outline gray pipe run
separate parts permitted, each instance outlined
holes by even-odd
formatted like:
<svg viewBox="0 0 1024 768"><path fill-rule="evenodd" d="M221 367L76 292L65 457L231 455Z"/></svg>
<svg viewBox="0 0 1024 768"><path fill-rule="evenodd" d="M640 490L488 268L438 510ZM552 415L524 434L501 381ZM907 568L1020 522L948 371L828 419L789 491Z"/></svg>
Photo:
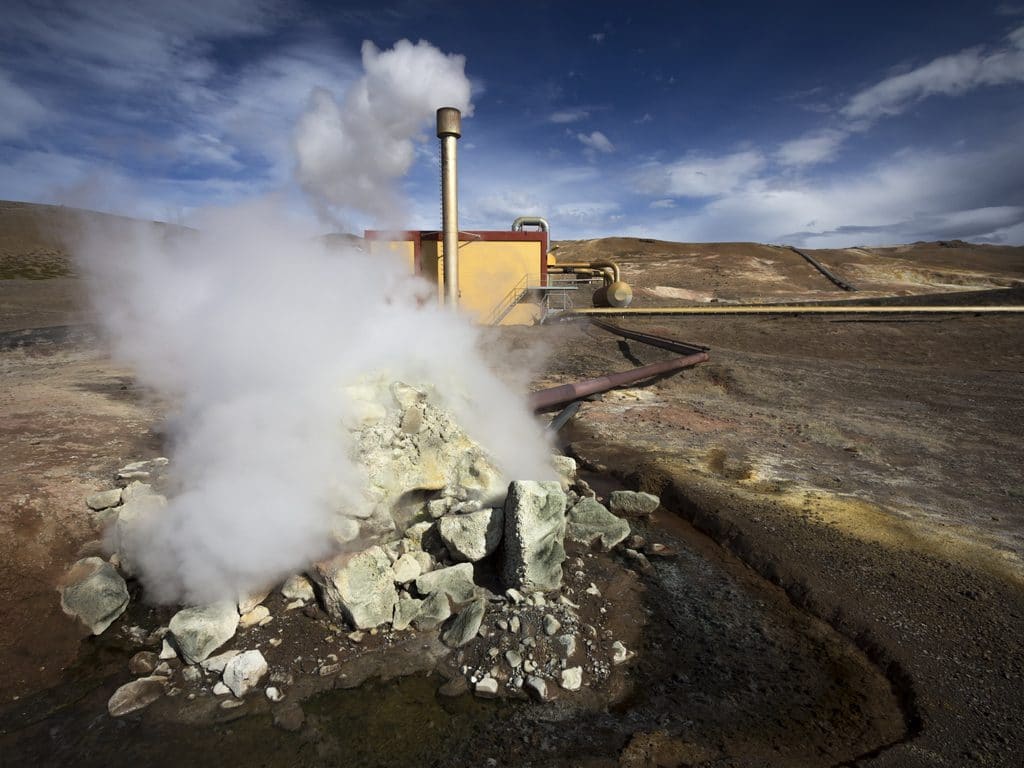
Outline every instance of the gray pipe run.
<svg viewBox="0 0 1024 768"><path fill-rule="evenodd" d="M515 219L511 228L512 231L522 231L525 226L536 226L549 235L549 246L550 244L550 228L547 220L541 217L533 216L522 216Z"/></svg>
<svg viewBox="0 0 1024 768"><path fill-rule="evenodd" d="M458 264L458 204L457 181L457 154L456 143L461 134L461 113L457 108L443 107L437 110L437 135L441 142L441 176L443 255L443 274L445 303L453 308L457 306L459 297Z"/></svg>

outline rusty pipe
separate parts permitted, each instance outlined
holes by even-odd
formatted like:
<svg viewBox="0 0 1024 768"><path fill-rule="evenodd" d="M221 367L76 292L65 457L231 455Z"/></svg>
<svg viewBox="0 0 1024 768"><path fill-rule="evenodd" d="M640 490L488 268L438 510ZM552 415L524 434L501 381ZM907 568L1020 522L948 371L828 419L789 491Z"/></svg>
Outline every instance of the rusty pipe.
<svg viewBox="0 0 1024 768"><path fill-rule="evenodd" d="M705 351L621 372L607 374L599 377L562 385L532 393L529 397L530 407L536 411L580 399L589 395L605 391L661 374L681 370L707 361L710 357Z"/></svg>

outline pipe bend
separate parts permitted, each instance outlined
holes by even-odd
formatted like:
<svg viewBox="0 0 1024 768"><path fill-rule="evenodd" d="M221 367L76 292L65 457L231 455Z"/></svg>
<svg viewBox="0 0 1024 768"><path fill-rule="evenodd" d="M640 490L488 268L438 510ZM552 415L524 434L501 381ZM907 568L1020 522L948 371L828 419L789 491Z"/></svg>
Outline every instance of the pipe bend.
<svg viewBox="0 0 1024 768"><path fill-rule="evenodd" d="M550 228L547 220L541 217L533 216L522 216L515 219L511 227L512 231L522 231L525 226L537 226L544 232L550 234Z"/></svg>

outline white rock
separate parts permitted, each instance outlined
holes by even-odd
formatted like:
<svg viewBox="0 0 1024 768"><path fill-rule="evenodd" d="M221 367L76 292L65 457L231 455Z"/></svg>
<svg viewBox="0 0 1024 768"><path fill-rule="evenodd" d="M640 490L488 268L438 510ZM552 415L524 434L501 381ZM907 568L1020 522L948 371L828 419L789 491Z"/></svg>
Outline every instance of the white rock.
<svg viewBox="0 0 1024 768"><path fill-rule="evenodd" d="M170 631L178 648L187 662L196 663L204 660L214 651L233 637L238 627L239 618L235 601L225 601L207 606L187 608L180 611L172 618L169 625Z"/></svg>
<svg viewBox="0 0 1024 768"><path fill-rule="evenodd" d="M158 676L140 678L119 687L114 693L108 702L108 711L111 716L118 717L140 710L150 705L165 693L166 679Z"/></svg>
<svg viewBox="0 0 1024 768"><path fill-rule="evenodd" d="M562 647L565 657L570 658L576 651L577 644L575 635L567 634L558 637L557 640L558 644Z"/></svg>
<svg viewBox="0 0 1024 768"><path fill-rule="evenodd" d="M207 671L212 672L219 673L223 672L228 662L239 654L240 650L230 650L208 658L200 662L200 666Z"/></svg>
<svg viewBox="0 0 1024 768"><path fill-rule="evenodd" d="M494 678L489 676L485 676L477 682L474 688L474 693L483 698L492 698L497 696L498 690L498 681Z"/></svg>
<svg viewBox="0 0 1024 768"><path fill-rule="evenodd" d="M613 653L612 658L612 662L617 665L624 663L634 657L636 654L630 651L619 641L615 641L612 645L612 649Z"/></svg>
<svg viewBox="0 0 1024 768"><path fill-rule="evenodd" d="M270 593L269 589L265 590L260 590L244 596L240 598L237 604L238 614L243 615L250 612L266 600Z"/></svg>
<svg viewBox="0 0 1024 768"><path fill-rule="evenodd" d="M296 574L288 578L281 587L280 592L287 600L299 600L310 601L314 599L314 591L312 583L304 576Z"/></svg>
<svg viewBox="0 0 1024 768"><path fill-rule="evenodd" d="M231 693L231 689L222 681L218 681L213 687L212 692L217 696L222 696Z"/></svg>
<svg viewBox="0 0 1024 768"><path fill-rule="evenodd" d="M561 624L552 614L546 614L543 619L543 628L546 635L551 636L555 635L561 629Z"/></svg>
<svg viewBox="0 0 1024 768"><path fill-rule="evenodd" d="M563 689L571 691L575 691L580 689L582 682L582 668L578 666L562 670L561 675L561 680L560 684Z"/></svg>
<svg viewBox="0 0 1024 768"><path fill-rule="evenodd" d="M266 687L265 696L272 702L280 702L284 697L283 691L273 686Z"/></svg>
<svg viewBox="0 0 1024 768"><path fill-rule="evenodd" d="M161 650L159 654L159 659L164 660L172 659L177 657L177 653L169 641L166 638L162 640Z"/></svg>
<svg viewBox="0 0 1024 768"><path fill-rule="evenodd" d="M416 579L416 588L422 595L433 595L437 593L442 593L448 596L457 603L465 602L474 598L480 591L473 581L473 566L468 562L446 568L438 569L422 575Z"/></svg>
<svg viewBox="0 0 1024 768"><path fill-rule="evenodd" d="M258 605L251 610L240 617L239 624L241 628L246 629L258 624L262 624L266 619L270 618L269 609L263 605Z"/></svg>
<svg viewBox="0 0 1024 768"><path fill-rule="evenodd" d="M648 493L619 490L611 492L610 507L612 512L628 515L649 515L657 509L660 503L659 497Z"/></svg>
<svg viewBox="0 0 1024 768"><path fill-rule="evenodd" d="M438 523L439 532L443 542L454 560L476 562L491 554L497 549L503 533L504 513L501 508L488 508L466 514L449 515L441 518Z"/></svg>
<svg viewBox="0 0 1024 768"><path fill-rule="evenodd" d="M608 551L628 537L631 531L628 523L610 512L595 499L583 498L569 510L566 534L568 538L588 546L599 540L603 550Z"/></svg>
<svg viewBox="0 0 1024 768"><path fill-rule="evenodd" d="M396 583L403 584L409 583L419 577L422 573L422 569L419 561L413 553L405 553L398 557L393 566L394 580ZM422 552L418 554L427 554Z"/></svg>
<svg viewBox="0 0 1024 768"><path fill-rule="evenodd" d="M341 617L360 629L368 629L391 621L398 596L395 588L391 563L381 546L374 546L353 555L346 553L314 565L311 575L321 587L325 609L334 617Z"/></svg>
<svg viewBox="0 0 1024 768"><path fill-rule="evenodd" d="M524 686L533 697L540 701L549 701L549 696L546 681L542 678L531 675L526 678Z"/></svg>
<svg viewBox="0 0 1024 768"><path fill-rule="evenodd" d="M223 681L231 690L236 697L241 698L253 688L268 671L268 665L261 652L257 650L250 650L240 654L228 661L223 674Z"/></svg>

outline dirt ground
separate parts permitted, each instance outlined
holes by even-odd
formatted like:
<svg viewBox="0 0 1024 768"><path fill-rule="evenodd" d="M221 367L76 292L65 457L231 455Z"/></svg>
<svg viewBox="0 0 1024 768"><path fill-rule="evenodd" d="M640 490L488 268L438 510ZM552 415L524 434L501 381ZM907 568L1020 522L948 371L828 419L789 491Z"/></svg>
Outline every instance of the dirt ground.
<svg viewBox="0 0 1024 768"><path fill-rule="evenodd" d="M673 607L655 613L638 677L648 696L591 720L573 737L559 718L513 709L467 709L471 703L436 705L431 688L412 679L371 689L385 722L417 713L441 733L463 734L467 760L474 737L521 764L550 746L550 765L1019 765L1024 763L1024 715L1019 698L1024 671L1024 451L1024 317L806 318L790 316L622 319L620 324L711 346L711 361L701 367L589 400L562 436L565 448L599 478L661 494L664 506L648 532L686 550L672 570L646 577L645 601ZM127 461L160 455L163 405L136 388L130 372L113 364L88 328L79 283L44 226L0 238L0 263L17 265L0 282L0 607L0 735L34 729L20 745L43 764L38 747L103 705L108 688L69 688L69 671L81 665L83 634L61 614L55 584L63 570L101 534L81 502ZM566 260L615 258L636 290L636 306L767 300L793 302L959 293L942 301L965 301L966 291L1007 290L990 300L1021 302L1024 249L941 244L814 253L859 292L838 291L792 250L751 244L680 244L614 239L560 243L556 253ZM499 332L502 346L531 360L542 345L549 355L534 384L538 388L664 359L671 354L617 338L582 321ZM247 719L220 726L215 738L267 738L260 764L339 762L348 747L337 728L380 729L365 719L363 700L345 691L312 705L305 735L268 735ZM130 736L143 726L131 719L112 729L94 718L85 730L122 739L125 759L161 762ZM45 247L49 272L26 275L27 255ZM40 712L18 723L9 703L30 700ZM9 218L26 212L9 204L0 210L0 233ZM165 723L153 732L180 740L183 734ZM51 765L73 760L76 754L52 752ZM438 764L463 765L456 749Z"/></svg>

